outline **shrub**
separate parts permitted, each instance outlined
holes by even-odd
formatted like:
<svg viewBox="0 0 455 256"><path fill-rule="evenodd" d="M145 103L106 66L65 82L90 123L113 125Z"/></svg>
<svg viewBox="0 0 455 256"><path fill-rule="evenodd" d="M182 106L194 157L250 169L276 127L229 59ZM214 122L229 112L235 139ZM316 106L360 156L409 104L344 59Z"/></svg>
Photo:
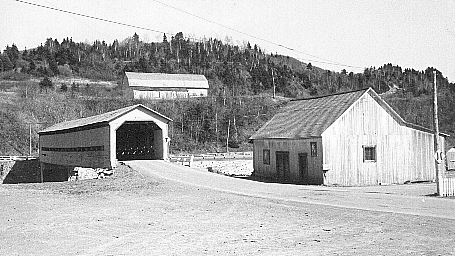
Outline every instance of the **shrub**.
<svg viewBox="0 0 455 256"><path fill-rule="evenodd" d="M47 89L52 88L53 88L54 85L53 84L51 80L47 77L45 77L41 82L40 80L39 86L40 84L40 89L45 89L47 92Z"/></svg>

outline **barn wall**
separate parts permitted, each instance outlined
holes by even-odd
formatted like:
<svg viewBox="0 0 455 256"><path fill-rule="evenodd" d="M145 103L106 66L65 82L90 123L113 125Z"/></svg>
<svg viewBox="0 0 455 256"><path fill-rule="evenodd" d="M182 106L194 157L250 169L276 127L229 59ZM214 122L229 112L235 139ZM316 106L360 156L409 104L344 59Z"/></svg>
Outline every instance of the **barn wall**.
<svg viewBox="0 0 455 256"><path fill-rule="evenodd" d="M433 135L429 133L403 126L395 121L369 94L365 94L357 101L336 121L322 134L323 154L323 163L327 170L324 184L338 184L348 186L402 183L406 181L433 180L435 176L433 153ZM363 158L363 146L376 146L376 162L365 162Z"/></svg>
<svg viewBox="0 0 455 256"><path fill-rule="evenodd" d="M169 156L169 144L165 141L168 136L168 120L160 116L150 112L146 110L139 109L135 109L130 112L124 115L117 118L109 123L110 127L110 161L112 166L117 166L116 151L116 131L124 122L129 121L151 121L155 123L161 130L160 135L162 136L156 137L155 142L156 143L155 148L160 149L163 155L163 159L167 159ZM155 136L156 134L150 134L150 136Z"/></svg>
<svg viewBox="0 0 455 256"><path fill-rule="evenodd" d="M182 98L188 98L188 92L186 91L145 91L133 90L133 95L134 99L163 99Z"/></svg>
<svg viewBox="0 0 455 256"><path fill-rule="evenodd" d="M206 89L188 89L188 93L190 97L207 97L208 94L208 90Z"/></svg>
<svg viewBox="0 0 455 256"><path fill-rule="evenodd" d="M311 138L309 139L288 140L286 139L273 139L253 140L254 153L253 151L254 158L253 163L255 176L270 178L274 179L277 178L276 161L276 151L289 151L289 160L290 164L291 180L296 182L300 182L299 171L299 166L298 153L308 153L308 164L309 184L322 184L323 180L322 167L322 142L321 138ZM263 164L263 149L270 149L270 164ZM312 157L311 155L310 142L317 142L317 157Z"/></svg>
<svg viewBox="0 0 455 256"><path fill-rule="evenodd" d="M153 88L209 88L208 81L204 81L178 80L154 80L138 79L134 79L128 78L126 82L130 86L152 87Z"/></svg>
<svg viewBox="0 0 455 256"><path fill-rule="evenodd" d="M109 126L108 126L85 130L68 132L53 134L40 134L40 161L45 163L62 165L88 167L111 168L111 165L109 159L110 152L109 147Z"/></svg>
<svg viewBox="0 0 455 256"><path fill-rule="evenodd" d="M205 97L209 94L207 89L189 89L184 91L179 90L175 91L169 90L152 90L154 91L133 90L133 95L134 99L167 99L178 98L199 97Z"/></svg>
<svg viewBox="0 0 455 256"><path fill-rule="evenodd" d="M130 86L137 87L150 88L150 90L133 90L133 95L134 99L169 99L176 98L199 97L206 97L208 94L208 90L209 86L207 80L203 81L197 80L156 80L136 79L132 79L125 76L123 79L123 84Z"/></svg>

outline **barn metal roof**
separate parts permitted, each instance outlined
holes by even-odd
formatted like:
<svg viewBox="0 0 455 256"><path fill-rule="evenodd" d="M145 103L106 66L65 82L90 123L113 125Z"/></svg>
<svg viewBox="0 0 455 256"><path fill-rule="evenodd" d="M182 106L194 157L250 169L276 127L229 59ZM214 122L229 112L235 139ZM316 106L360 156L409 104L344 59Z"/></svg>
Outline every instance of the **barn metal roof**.
<svg viewBox="0 0 455 256"><path fill-rule="evenodd" d="M363 95L368 92L378 104L379 104L401 125L426 132L432 133L432 130L421 126L409 123L402 119L373 89L369 88L356 91L300 100L293 100L255 133L250 138L251 140L258 139L272 138L293 139L304 138L321 137L323 132L333 123L355 102ZM443 137L448 135L440 133Z"/></svg>
<svg viewBox="0 0 455 256"><path fill-rule="evenodd" d="M143 108L154 113L159 116L171 122L171 119L141 104L138 104L108 112L102 114L74 120L58 123L38 132L39 134L50 133L58 131L75 129L76 128L102 124L106 122L106 124L115 119L135 109L139 108Z"/></svg>
<svg viewBox="0 0 455 256"><path fill-rule="evenodd" d="M301 138L320 137L323 131L327 128L358 99L364 94L366 90L339 94L323 97L312 98L303 100L292 101L256 132L250 139L277 138Z"/></svg>
<svg viewBox="0 0 455 256"><path fill-rule="evenodd" d="M203 88L208 89L209 87L208 82L204 75L192 74L176 74L154 73L146 73L128 72L124 72L128 80L129 86L159 87L160 88L164 87L171 88Z"/></svg>

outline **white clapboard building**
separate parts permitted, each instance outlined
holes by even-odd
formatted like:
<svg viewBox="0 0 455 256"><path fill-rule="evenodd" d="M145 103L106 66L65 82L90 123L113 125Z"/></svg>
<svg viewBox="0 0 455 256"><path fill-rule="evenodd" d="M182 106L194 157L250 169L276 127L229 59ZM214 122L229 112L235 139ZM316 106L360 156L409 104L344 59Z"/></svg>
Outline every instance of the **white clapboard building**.
<svg viewBox="0 0 455 256"><path fill-rule="evenodd" d="M254 134L251 138L254 148L254 175L298 183L352 186L403 183L409 181L429 181L435 179L434 140L433 130L407 122L400 117L372 88L326 96L292 101ZM449 135L441 133L439 137L440 143L444 149L444 138Z"/></svg>

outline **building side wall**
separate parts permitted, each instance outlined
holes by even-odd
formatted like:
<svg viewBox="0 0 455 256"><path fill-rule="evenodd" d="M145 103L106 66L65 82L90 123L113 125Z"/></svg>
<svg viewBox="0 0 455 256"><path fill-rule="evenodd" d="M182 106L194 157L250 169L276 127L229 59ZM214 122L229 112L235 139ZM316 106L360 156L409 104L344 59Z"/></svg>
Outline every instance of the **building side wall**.
<svg viewBox="0 0 455 256"><path fill-rule="evenodd" d="M208 81L201 81L179 80L152 80L134 79L128 78L126 82L127 82L129 86L139 86L143 87L160 88L186 88L191 89L189 88L198 89L205 89L209 88Z"/></svg>
<svg viewBox="0 0 455 256"><path fill-rule="evenodd" d="M208 93L208 89L189 89L186 91L181 91L163 90L145 91L137 90L133 90L133 95L134 99L175 99L179 98L198 97L207 97Z"/></svg>
<svg viewBox="0 0 455 256"><path fill-rule="evenodd" d="M164 142L162 131L158 130L156 130L153 135L155 139L154 142L155 143L154 148L156 149L154 158L159 158L166 159L169 157L165 156L163 157L164 152L164 147L167 147L167 144L165 140Z"/></svg>
<svg viewBox="0 0 455 256"><path fill-rule="evenodd" d="M451 149L447 152L446 157L447 165L449 170L455 170L455 149L453 148Z"/></svg>
<svg viewBox="0 0 455 256"><path fill-rule="evenodd" d="M145 91L133 90L133 95L134 99L163 99L182 98L188 98L188 92L186 91Z"/></svg>
<svg viewBox="0 0 455 256"><path fill-rule="evenodd" d="M108 168L112 168L109 159L110 152L109 141L109 126L102 127L93 129L56 134L40 135L40 161L44 163L72 166ZM99 147L103 148L101 151Z"/></svg>
<svg viewBox="0 0 455 256"><path fill-rule="evenodd" d="M326 170L324 183L330 185L336 184L348 186L403 183L407 181L430 180L435 179L435 169L433 155L433 135L429 133L403 126L396 122L369 94L365 94L357 101L336 121L322 134L323 154L323 165ZM364 146L376 146L376 161L364 161Z"/></svg>
<svg viewBox="0 0 455 256"><path fill-rule="evenodd" d="M322 184L323 180L322 159L322 142L321 138L311 138L307 139L298 139L294 140L278 139L271 139L253 140L253 151L254 160L253 158L254 172L256 176L275 179L278 174L276 168L276 151L288 151L289 153L290 170L291 180L296 182L300 182L301 178L299 174L299 162L298 155L301 153L307 153L309 184ZM264 148L270 150L270 164L264 164L263 153ZM311 156L310 142L317 142L317 156Z"/></svg>
<svg viewBox="0 0 455 256"><path fill-rule="evenodd" d="M188 89L188 93L190 97L207 97L208 94L208 90L206 89Z"/></svg>

